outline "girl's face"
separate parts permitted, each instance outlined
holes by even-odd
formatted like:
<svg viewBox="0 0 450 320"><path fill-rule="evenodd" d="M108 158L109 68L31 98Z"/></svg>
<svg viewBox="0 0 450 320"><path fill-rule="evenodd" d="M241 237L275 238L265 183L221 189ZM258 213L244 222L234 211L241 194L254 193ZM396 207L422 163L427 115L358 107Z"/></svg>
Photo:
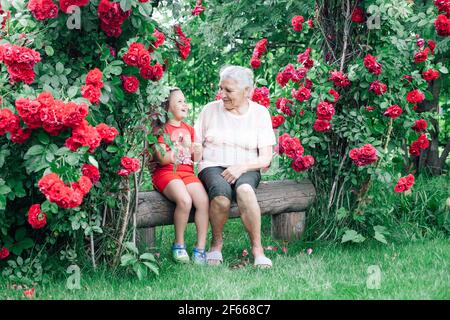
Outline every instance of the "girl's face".
<svg viewBox="0 0 450 320"><path fill-rule="evenodd" d="M232 110L238 108L243 104L244 104L247 99L249 90L246 86L243 90L234 79L224 79L219 83L219 87L224 105L227 110Z"/></svg>
<svg viewBox="0 0 450 320"><path fill-rule="evenodd" d="M169 99L169 106L168 111L173 114L175 120L180 121L184 119L184 118L188 116L188 113L189 107L186 102L183 93L179 90L172 92Z"/></svg>

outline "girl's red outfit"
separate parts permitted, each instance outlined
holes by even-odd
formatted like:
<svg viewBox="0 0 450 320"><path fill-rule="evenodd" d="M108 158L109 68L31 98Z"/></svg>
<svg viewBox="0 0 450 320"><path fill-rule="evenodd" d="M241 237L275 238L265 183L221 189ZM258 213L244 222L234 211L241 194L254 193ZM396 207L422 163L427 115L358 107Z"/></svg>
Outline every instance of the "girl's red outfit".
<svg viewBox="0 0 450 320"><path fill-rule="evenodd" d="M185 185L192 183L202 183L197 176L195 176L193 164L191 159L192 149L192 143L194 140L194 128L183 122L182 121L179 127L166 123L163 133L158 139L158 143L166 145L166 152L171 151L171 148L165 143L164 138L166 135L172 141L175 152L175 157L178 163L175 169L173 163L164 166L158 165L153 172L152 179L153 185L161 194L163 191L172 180L178 179L183 181Z"/></svg>

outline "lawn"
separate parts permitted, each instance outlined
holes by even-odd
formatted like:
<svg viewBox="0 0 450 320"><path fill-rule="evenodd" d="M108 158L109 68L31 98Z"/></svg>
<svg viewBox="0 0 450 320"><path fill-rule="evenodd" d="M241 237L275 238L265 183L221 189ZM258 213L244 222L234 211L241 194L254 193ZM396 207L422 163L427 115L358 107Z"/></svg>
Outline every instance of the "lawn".
<svg viewBox="0 0 450 320"><path fill-rule="evenodd" d="M66 275L62 272L49 282L36 286L36 299L234 299L239 300L256 299L450 299L450 242L446 238L384 245L376 242L369 242L358 245L329 243L306 243L301 241L287 244L287 253L282 252L284 244L271 240L269 235L270 221L267 216L263 218L264 246L278 246L278 251L267 251L267 255L273 259L274 267L269 270L256 269L246 262L250 256L242 257L242 249L249 249L246 235L239 219L229 221L225 229L226 245L224 251L225 264L217 267L200 267L192 265L177 265L170 260L169 249L174 227L159 228L157 232L157 243L160 247L160 275L150 277L141 282L131 274L120 271L113 275L108 270L101 268L94 273L88 267L81 271L81 289L70 290L66 288ZM23 290L12 289L3 279L0 284L0 299L14 299L23 298ZM194 225L189 225L186 235L188 245L194 243ZM380 269L379 285L369 280L376 276L373 270ZM311 255L306 252L307 248L313 249Z"/></svg>

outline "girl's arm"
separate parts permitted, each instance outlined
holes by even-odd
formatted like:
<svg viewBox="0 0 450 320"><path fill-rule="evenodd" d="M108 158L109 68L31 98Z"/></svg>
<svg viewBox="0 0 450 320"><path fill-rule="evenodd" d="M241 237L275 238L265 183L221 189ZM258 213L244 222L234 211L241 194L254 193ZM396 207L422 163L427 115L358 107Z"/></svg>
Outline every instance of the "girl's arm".
<svg viewBox="0 0 450 320"><path fill-rule="evenodd" d="M164 157L161 153L160 150L166 150L166 145L164 144L160 144L155 146L155 153L157 162L162 166L167 165L174 163L174 153L171 151L173 150L165 151L164 153Z"/></svg>

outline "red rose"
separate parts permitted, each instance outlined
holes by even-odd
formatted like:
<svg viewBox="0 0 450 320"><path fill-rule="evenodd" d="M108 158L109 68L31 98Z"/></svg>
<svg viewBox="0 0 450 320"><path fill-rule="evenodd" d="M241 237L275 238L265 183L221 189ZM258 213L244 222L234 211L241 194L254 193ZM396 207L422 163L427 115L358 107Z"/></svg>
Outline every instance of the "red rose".
<svg viewBox="0 0 450 320"><path fill-rule="evenodd" d="M413 103L414 104L422 102L425 98L425 96L420 90L416 89L408 93L406 98L409 103Z"/></svg>
<svg viewBox="0 0 450 320"><path fill-rule="evenodd" d="M403 110L397 105L392 105L388 107L383 114L383 115L388 117L395 118L399 117L402 113Z"/></svg>
<svg viewBox="0 0 450 320"><path fill-rule="evenodd" d="M197 0L195 8L192 11L192 15L194 16L196 16L200 14L206 9L202 6L202 2L201 0Z"/></svg>
<svg viewBox="0 0 450 320"><path fill-rule="evenodd" d="M414 176L411 174L408 175L399 179L395 187L394 186L394 191L398 193L404 192L408 190L410 190L414 183Z"/></svg>
<svg viewBox="0 0 450 320"><path fill-rule="evenodd" d="M378 160L378 158L376 154L376 150L371 144L367 144L362 147L358 149L358 148L353 149L351 150L349 155L355 165L359 166L363 166L368 165Z"/></svg>
<svg viewBox="0 0 450 320"><path fill-rule="evenodd" d="M38 20L43 20L52 18L56 18L58 15L58 6L53 3L52 0L30 0L28 3L28 8L32 13L33 17Z"/></svg>
<svg viewBox="0 0 450 320"><path fill-rule="evenodd" d="M356 7L353 11L352 13L351 20L356 23L363 23L364 21L364 14L365 16L364 10L360 7Z"/></svg>
<svg viewBox="0 0 450 320"><path fill-rule="evenodd" d="M376 95L380 95L384 94L387 90L387 85L382 83L378 80L376 80L371 83L368 91L370 92L374 92Z"/></svg>
<svg viewBox="0 0 450 320"><path fill-rule="evenodd" d="M417 132L419 132L424 131L427 127L427 121L423 119L419 119L421 120L416 120L414 125L412 127L413 130Z"/></svg>
<svg viewBox="0 0 450 320"><path fill-rule="evenodd" d="M419 63L424 61L427 60L429 51L429 48L426 48L422 51L420 51L416 53L414 57L414 61L415 63Z"/></svg>
<svg viewBox="0 0 450 320"><path fill-rule="evenodd" d="M291 21L291 23L293 27L294 31L298 32L302 30L303 27L302 24L304 21L304 20L303 16L294 16Z"/></svg>
<svg viewBox="0 0 450 320"><path fill-rule="evenodd" d="M80 177L79 181L72 184L72 189L80 191L83 195L83 196L89 192L92 186L92 183L90 178L84 175Z"/></svg>
<svg viewBox="0 0 450 320"><path fill-rule="evenodd" d="M290 107L292 106L293 102L293 101L286 98L278 98L276 102L276 109L280 110L280 111L289 116L291 116L293 115L292 111Z"/></svg>
<svg viewBox="0 0 450 320"><path fill-rule="evenodd" d="M438 15L438 16L434 23L436 31L439 36L441 36L445 37L450 35L450 19L449 19L444 15Z"/></svg>
<svg viewBox="0 0 450 320"><path fill-rule="evenodd" d="M9 250L5 247L3 247L0 251L0 260L2 260L6 259L9 255L10 254Z"/></svg>
<svg viewBox="0 0 450 320"><path fill-rule="evenodd" d="M123 168L130 171L131 172L136 172L139 170L140 166L140 164L139 159L127 157L125 156L121 158L121 164Z"/></svg>
<svg viewBox="0 0 450 320"><path fill-rule="evenodd" d="M82 85L81 91L82 97L86 98L87 99L92 103L98 104L100 101L101 94L101 90L97 87L93 85L84 85L83 87Z"/></svg>
<svg viewBox="0 0 450 320"><path fill-rule="evenodd" d="M130 76L122 75L121 78L122 82L122 86L125 92L130 93L130 94L134 93L138 90L139 86L139 80L134 76Z"/></svg>
<svg viewBox="0 0 450 320"><path fill-rule="evenodd" d="M308 70L313 67L314 62L311 58L310 56L311 52L311 48L308 47L305 51L305 52L298 54L297 58L297 62L298 62L304 65L302 66Z"/></svg>
<svg viewBox="0 0 450 320"><path fill-rule="evenodd" d="M364 65L369 71L370 72L376 75L382 74L381 73L382 69L381 65L377 62L376 63L377 58L369 54L368 53L364 59Z"/></svg>
<svg viewBox="0 0 450 320"><path fill-rule="evenodd" d="M283 122L284 124L285 119L283 115L278 115L276 116L272 116L272 125L274 129L279 127Z"/></svg>
<svg viewBox="0 0 450 320"><path fill-rule="evenodd" d="M432 69L430 69L422 73L422 76L424 80L429 81L435 80L439 78L440 75L439 71Z"/></svg>
<svg viewBox="0 0 450 320"><path fill-rule="evenodd" d="M35 204L30 207L30 208L28 212L28 221L34 230L35 229L39 229L43 228L46 224L46 213L42 212L40 206L40 204Z"/></svg>
<svg viewBox="0 0 450 320"><path fill-rule="evenodd" d="M119 133L117 129L113 127L109 127L109 126L103 123L101 123L95 127L98 133L101 138L101 140L108 144L113 142L115 138L118 134Z"/></svg>
<svg viewBox="0 0 450 320"><path fill-rule="evenodd" d="M294 170L294 171L299 172L307 170L308 168L312 166L315 162L314 158L310 155L308 155L303 157L301 156L295 158L291 165Z"/></svg>
<svg viewBox="0 0 450 320"><path fill-rule="evenodd" d="M89 109L88 105L84 103L77 104L73 102L70 102L65 105L65 112L62 119L63 121L64 126L72 128L74 128L82 124L82 123L88 115Z"/></svg>
<svg viewBox="0 0 450 320"><path fill-rule="evenodd" d="M332 76L328 79L332 81L333 81L336 86L339 87L345 87L351 85L351 83L348 79L342 72L335 70L330 73L331 75Z"/></svg>
<svg viewBox="0 0 450 320"><path fill-rule="evenodd" d="M264 106L267 108L270 106L269 89L266 87L261 87L259 88L255 88L252 95L251 100Z"/></svg>
<svg viewBox="0 0 450 320"><path fill-rule="evenodd" d="M319 103L316 109L316 113L318 120L325 120L330 121L335 113L335 110L332 104L325 101L323 101Z"/></svg>
<svg viewBox="0 0 450 320"><path fill-rule="evenodd" d="M334 99L331 103L335 104L336 103L338 102L340 97L339 93L334 90L335 89L330 89L328 93L332 95L333 95Z"/></svg>
<svg viewBox="0 0 450 320"><path fill-rule="evenodd" d="M117 171L117 175L124 177L125 176L127 176L132 172L126 169L121 169Z"/></svg>
<svg viewBox="0 0 450 320"><path fill-rule="evenodd" d="M68 13L68 8L73 5L74 6L80 7L80 8L85 6L88 5L90 0L59 0L61 11L65 12L63 13Z"/></svg>
<svg viewBox="0 0 450 320"><path fill-rule="evenodd" d="M309 99L311 95L310 90L304 87L302 87L297 90L297 91L294 89L292 89L291 93L293 97L294 98L299 101L301 102L305 101Z"/></svg>
<svg viewBox="0 0 450 320"><path fill-rule="evenodd" d="M250 61L250 64L253 69L256 69L260 67L261 63L261 61L260 60L256 58L252 58Z"/></svg>
<svg viewBox="0 0 450 320"><path fill-rule="evenodd" d="M409 147L409 153L413 156L419 156L421 151L418 141L414 141Z"/></svg>
<svg viewBox="0 0 450 320"><path fill-rule="evenodd" d="M97 183L100 179L100 173L97 167L88 164L84 164L82 167L82 174L90 179L93 184Z"/></svg>
<svg viewBox="0 0 450 320"><path fill-rule="evenodd" d="M101 89L103 86L102 78L103 76L102 72L97 68L96 68L89 71L86 77L86 85L90 85L94 86L99 89Z"/></svg>
<svg viewBox="0 0 450 320"><path fill-rule="evenodd" d="M427 42L430 48L430 51L431 49L433 55L434 55L434 51L436 46L436 42L432 40L428 40Z"/></svg>
<svg viewBox="0 0 450 320"><path fill-rule="evenodd" d="M178 38L176 42L176 46L178 47L182 59L186 60L189 54L191 48L190 44L191 40L191 38L187 38L183 32L180 25L175 25L174 27L175 31L178 36Z"/></svg>
<svg viewBox="0 0 450 320"><path fill-rule="evenodd" d="M314 28L314 23L312 19L308 19L307 21L309 28L312 28L310 29Z"/></svg>
<svg viewBox="0 0 450 320"><path fill-rule="evenodd" d="M323 120L317 119L314 124L313 127L314 130L318 132L325 132L330 130L331 129L331 125L329 121L325 120Z"/></svg>
<svg viewBox="0 0 450 320"><path fill-rule="evenodd" d="M420 135L418 139L417 140L418 145L420 149L427 149L429 146L429 141L424 133L420 133Z"/></svg>

